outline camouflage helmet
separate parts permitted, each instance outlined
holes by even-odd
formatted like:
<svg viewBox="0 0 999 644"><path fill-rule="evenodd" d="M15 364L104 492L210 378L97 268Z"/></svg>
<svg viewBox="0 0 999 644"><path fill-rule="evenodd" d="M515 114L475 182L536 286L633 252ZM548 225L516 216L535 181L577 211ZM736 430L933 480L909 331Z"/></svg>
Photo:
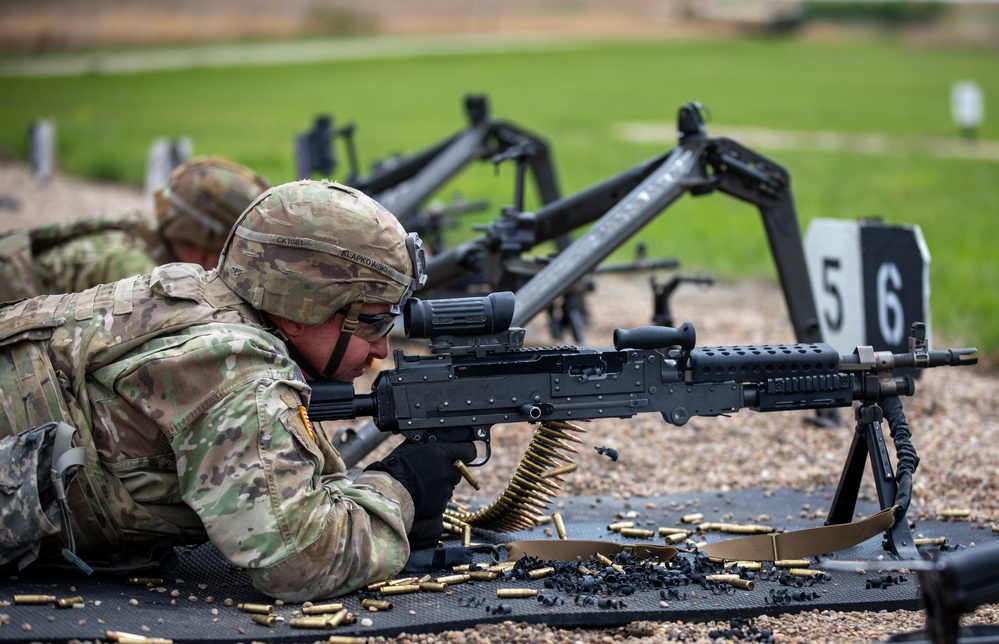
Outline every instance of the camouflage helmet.
<svg viewBox="0 0 999 644"><path fill-rule="evenodd" d="M156 217L161 238L168 243L183 242L211 251L220 252L233 224L251 202L271 185L264 178L245 167L220 157L208 156L193 159L176 168L165 186L157 190L155 196Z"/></svg>
<svg viewBox="0 0 999 644"><path fill-rule="evenodd" d="M233 227L219 262L220 278L237 294L259 310L310 326L321 324L342 308L378 303L400 306L426 281L423 272L423 255L417 234L408 234L395 217L374 200L357 190L334 182L303 180L277 186L260 195L247 209Z"/></svg>

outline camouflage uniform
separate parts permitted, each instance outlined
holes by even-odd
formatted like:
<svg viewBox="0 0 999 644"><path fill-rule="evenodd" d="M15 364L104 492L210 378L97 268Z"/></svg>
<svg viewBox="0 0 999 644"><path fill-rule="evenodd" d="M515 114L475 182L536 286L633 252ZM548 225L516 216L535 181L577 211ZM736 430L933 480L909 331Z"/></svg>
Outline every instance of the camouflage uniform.
<svg viewBox="0 0 999 644"><path fill-rule="evenodd" d="M250 299L222 281L226 263L220 271L205 271L194 264L169 264L142 275L73 294L33 298L0 309L0 396L4 411L0 437L58 418L80 428L88 462L69 488L78 553L87 562L119 567L135 554L147 557L159 547L212 540L231 563L247 569L257 589L288 602L341 595L399 572L410 555L406 534L413 524L414 506L406 487L384 472L366 471L351 481L337 452L322 431L313 431L304 412L310 390L284 343L269 331L269 324L247 299L268 300L267 287L257 284ZM346 272L321 254L293 243L287 253L265 253L249 260L295 265L295 255L312 263L312 270L335 281L359 280L365 302L388 296L367 267ZM311 312L339 302L336 292L328 298L317 291L307 307ZM409 295L412 279L398 273L399 288L390 292L394 301ZM286 195L263 194L255 205L261 214ZM230 280L246 287L246 264L229 268ZM308 181L301 197L306 201L319 184ZM284 295L294 294L294 285L275 284ZM385 255L399 255L399 249L384 247ZM253 235L238 226L234 235ZM380 225L387 211L371 219ZM344 234L333 226L330 235Z"/></svg>
<svg viewBox="0 0 999 644"><path fill-rule="evenodd" d="M240 165L219 157L208 156L194 159L176 168L166 186L156 192L156 226L152 225L137 212L93 217L50 225L29 231L17 231L0 238L0 302L46 294L78 292L94 286L149 272L157 265L179 261L171 246L182 243L216 253L221 251L231 226L245 209L270 184L262 177Z"/></svg>
<svg viewBox="0 0 999 644"><path fill-rule="evenodd" d="M0 244L13 245L20 242L23 259L19 262L10 262L10 258L0 250L0 301L8 301L45 294L77 292L98 284L112 282L130 276L149 272L157 263L151 256L156 243L156 235L150 224L137 213L130 212L49 225L23 233L11 233Z"/></svg>

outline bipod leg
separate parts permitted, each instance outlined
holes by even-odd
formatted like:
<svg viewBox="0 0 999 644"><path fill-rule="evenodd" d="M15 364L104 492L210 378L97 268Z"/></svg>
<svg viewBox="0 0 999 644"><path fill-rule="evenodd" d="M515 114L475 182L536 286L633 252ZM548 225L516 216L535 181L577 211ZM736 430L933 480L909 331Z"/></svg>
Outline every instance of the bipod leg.
<svg viewBox="0 0 999 644"><path fill-rule="evenodd" d="M870 461L881 510L894 506L898 488L887 450L881 424L883 416L879 406L871 404L860 404L856 409L857 424L852 444L826 521L826 525L847 523L852 521L866 460ZM886 548L890 553L902 559L920 559L921 555L915 545L906 517L902 515L885 534Z"/></svg>

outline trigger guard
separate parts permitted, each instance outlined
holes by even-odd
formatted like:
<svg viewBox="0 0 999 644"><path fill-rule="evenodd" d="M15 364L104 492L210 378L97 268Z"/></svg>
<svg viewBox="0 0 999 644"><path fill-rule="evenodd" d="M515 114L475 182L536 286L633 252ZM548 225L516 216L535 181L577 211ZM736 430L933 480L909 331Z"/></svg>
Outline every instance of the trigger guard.
<svg viewBox="0 0 999 644"><path fill-rule="evenodd" d="M483 456L479 460L478 457L475 461L467 463L467 466L472 467L478 467L484 465L488 461L491 456L491 441L487 439L483 440L477 440L473 443L484 443L485 449Z"/></svg>

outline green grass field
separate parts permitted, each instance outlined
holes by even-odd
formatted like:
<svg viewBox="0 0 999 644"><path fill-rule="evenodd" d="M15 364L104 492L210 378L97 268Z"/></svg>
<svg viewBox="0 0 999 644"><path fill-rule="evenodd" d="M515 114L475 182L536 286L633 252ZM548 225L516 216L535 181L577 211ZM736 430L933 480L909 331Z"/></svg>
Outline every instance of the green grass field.
<svg viewBox="0 0 999 644"><path fill-rule="evenodd" d="M39 79L0 78L0 145L23 157L27 125L36 117L53 117L58 124L60 166L77 175L141 184L149 145L158 136L190 136L197 154L219 154L249 165L276 183L295 179L291 137L311 126L314 115L327 112L340 124L354 121L362 168L392 152L412 152L464 128L463 95L487 93L494 117L506 119L545 137L552 145L563 194L575 192L670 148L670 143L630 143L616 136L618 124L637 121L675 123L677 108L686 101L701 101L717 125L792 130L882 134L899 138L954 137L948 93L954 80L975 79L984 89L987 119L980 132L982 139L999 140L999 120L987 113L999 100L999 49L915 48L890 41L846 44L812 44L786 40L605 43L563 52L456 56ZM978 345L988 356L999 357L999 264L994 251L999 161L943 158L919 151L873 154L845 151L769 150L764 146L749 146L789 169L803 229L813 217L883 217L888 223L919 224L932 254L932 317L938 338ZM685 197L641 233L652 254L679 257L686 272L706 271L718 278L773 277L774 271L756 210L721 194L698 199ZM488 198L494 207L472 219L487 222L512 200L513 168L479 164L443 190L444 198L459 189L467 198ZM453 242L474 234L465 227L452 236ZM629 259L633 250L629 244L614 259Z"/></svg>

